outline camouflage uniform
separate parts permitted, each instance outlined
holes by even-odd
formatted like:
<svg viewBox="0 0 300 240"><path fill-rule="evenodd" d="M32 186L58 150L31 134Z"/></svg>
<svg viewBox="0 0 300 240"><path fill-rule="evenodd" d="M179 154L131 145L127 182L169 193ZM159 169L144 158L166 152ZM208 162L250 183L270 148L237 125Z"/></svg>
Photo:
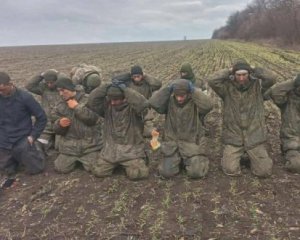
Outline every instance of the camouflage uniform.
<svg viewBox="0 0 300 240"><path fill-rule="evenodd" d="M291 171L300 173L300 95L293 91L296 89L295 80L286 81L279 83L272 87L270 95L276 105L280 108L281 112L281 119L282 123L280 133L282 148L286 161L286 168ZM300 81L300 74L299 79Z"/></svg>
<svg viewBox="0 0 300 240"><path fill-rule="evenodd" d="M59 155L55 161L55 169L62 173L68 173L74 169L77 161L81 163L86 171L91 171L94 164L102 147L102 139L101 126L99 123L100 117L86 106L88 100L88 96L81 92L77 92L75 98L79 104L74 109L70 109L65 101L62 101L56 106L54 115L55 115L57 119L54 124L55 133L61 136L59 147ZM61 117L68 117L71 121L71 125L68 127L61 127L59 123Z"/></svg>
<svg viewBox="0 0 300 240"><path fill-rule="evenodd" d="M236 83L231 71L227 69L218 72L212 76L208 83L211 87L223 101L223 136L224 150L223 157L221 162L224 173L230 175L241 175L240 163L240 159L244 152L248 153L251 163L251 167L253 174L263 177L271 175L273 164L264 146L266 139L266 130L264 112L263 93L274 84L274 75L266 70L257 67L251 75L249 83L243 86Z"/></svg>
<svg viewBox="0 0 300 240"><path fill-rule="evenodd" d="M212 102L210 98L204 94L201 90L197 88L190 94L190 98L183 106L179 106L174 96L168 87L165 87L160 90L149 100L151 107L161 114L166 114L165 129L165 134L161 149L164 157L159 164L159 171L162 176L169 177L176 175L179 171L179 167L182 160L186 168L188 176L192 178L196 178L203 177L207 174L209 166L209 161L206 155L204 135L204 130L201 118L207 114L212 108ZM181 80L174 81L174 84L179 81L189 84L186 80Z"/></svg>
<svg viewBox="0 0 300 240"><path fill-rule="evenodd" d="M120 106L116 107L113 107L107 97L107 92L111 86L110 84L104 84L91 92L89 99L89 107L99 114L100 116L104 117L104 146L96 163L92 170L94 174L99 177L103 177L111 175L116 166L120 165L124 167L129 178L132 179L138 179L148 177L149 171L144 160L145 156L143 135L143 123L141 114L148 104L146 99L143 96L132 89L126 88L123 90L124 96L127 101Z"/></svg>
<svg viewBox="0 0 300 240"><path fill-rule="evenodd" d="M187 63L183 63L181 67L180 72L184 72L187 74L184 76L179 76L183 79L186 79L191 81L194 85L204 91L207 89L205 85L204 80L199 78L196 79L195 75L192 68L191 64Z"/></svg>
<svg viewBox="0 0 300 240"><path fill-rule="evenodd" d="M77 66L72 68L71 73L71 78L74 84L83 86L84 89L86 93L89 93L95 88L99 85L100 85L101 71L98 67L91 65L84 64L80 64ZM91 79L93 82L91 86L90 86L88 81L90 77L95 79Z"/></svg>
<svg viewBox="0 0 300 240"><path fill-rule="evenodd" d="M44 77L40 74L35 76L28 82L28 83L25 87L27 90L33 93L41 96L41 104L47 116L48 121L46 126L43 132L39 138L39 142L40 141L46 145L46 149L44 150L47 150L52 147L53 147L55 140L55 134L53 130L53 120L51 114L53 111L54 106L58 103L61 99L56 89L57 88L52 89L48 88L48 87L44 80Z"/></svg>
<svg viewBox="0 0 300 240"><path fill-rule="evenodd" d="M128 87L133 89L140 93L141 94L147 99L149 99L152 95L154 91L156 91L161 88L162 84L161 80L159 80L155 78L148 75L144 74L143 79L140 84L135 84L132 79L130 82L129 80ZM154 128L153 124L154 116L155 115L152 109L146 109L144 112L143 116L144 124L144 135L145 137L149 137L151 136L151 132Z"/></svg>

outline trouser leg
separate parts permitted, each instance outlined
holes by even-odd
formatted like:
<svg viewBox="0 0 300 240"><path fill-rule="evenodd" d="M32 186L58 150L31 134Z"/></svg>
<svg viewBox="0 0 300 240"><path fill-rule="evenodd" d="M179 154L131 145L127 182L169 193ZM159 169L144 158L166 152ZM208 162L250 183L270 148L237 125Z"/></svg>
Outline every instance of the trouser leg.
<svg viewBox="0 0 300 240"><path fill-rule="evenodd" d="M198 155L199 156L194 156L186 159L184 162L188 176L192 178L201 178L207 175L209 168L209 160L206 156Z"/></svg>
<svg viewBox="0 0 300 240"><path fill-rule="evenodd" d="M136 180L146 178L149 176L149 169L146 165L144 159L136 159L127 161L121 163L121 165L125 167L125 170L128 177L132 180Z"/></svg>
<svg viewBox="0 0 300 240"><path fill-rule="evenodd" d="M226 175L234 176L238 176L241 174L240 159L244 152L244 148L231 145L225 145L224 147L222 161L221 159L221 164L223 171Z"/></svg>
<svg viewBox="0 0 300 240"><path fill-rule="evenodd" d="M100 152L92 152L90 153L83 155L85 156L80 157L79 161L81 162L83 166L86 171L90 172L95 164L95 163L97 160L99 154L98 153Z"/></svg>
<svg viewBox="0 0 300 240"><path fill-rule="evenodd" d="M77 158L79 157L69 155L61 154L60 153L54 162L54 164L55 170L61 173L68 173L74 170L76 165L76 161L80 160Z"/></svg>
<svg viewBox="0 0 300 240"><path fill-rule="evenodd" d="M14 159L12 155L12 151L10 150L4 149L0 149L0 170L3 174L7 175L11 175L15 173L18 166L18 162Z"/></svg>
<svg viewBox="0 0 300 240"><path fill-rule="evenodd" d="M181 158L179 154L178 150L172 154L167 156L168 155L163 155L163 159L160 162L158 167L160 175L167 178L174 176L179 173L180 169L180 166Z"/></svg>
<svg viewBox="0 0 300 240"><path fill-rule="evenodd" d="M273 162L272 160L269 156L263 143L250 150L247 150L247 152L249 156L251 164L251 169L253 174L260 177L267 177L271 175L272 173Z"/></svg>
<svg viewBox="0 0 300 240"><path fill-rule="evenodd" d="M300 154L298 150L288 150L287 152L286 150L285 156L286 162L285 166L288 171L300 173Z"/></svg>
<svg viewBox="0 0 300 240"><path fill-rule="evenodd" d="M110 163L106 161L99 157L98 157L96 161L95 161L91 167L91 172L97 177L104 177L112 175L114 168L118 165L111 163Z"/></svg>
<svg viewBox="0 0 300 240"><path fill-rule="evenodd" d="M45 158L44 154L37 149L35 143L32 144L32 145L28 142L27 137L16 144L13 148L12 152L14 159L15 159L21 164L25 166L25 171L30 174L35 174L39 173L43 171L45 167Z"/></svg>

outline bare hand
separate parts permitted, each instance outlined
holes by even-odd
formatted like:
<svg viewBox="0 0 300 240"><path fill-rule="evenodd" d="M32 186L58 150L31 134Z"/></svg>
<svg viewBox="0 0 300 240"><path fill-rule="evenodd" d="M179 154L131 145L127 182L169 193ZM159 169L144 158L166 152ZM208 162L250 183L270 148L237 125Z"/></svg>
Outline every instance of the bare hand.
<svg viewBox="0 0 300 240"><path fill-rule="evenodd" d="M32 136L28 136L27 139L30 145L33 145L34 140Z"/></svg>
<svg viewBox="0 0 300 240"><path fill-rule="evenodd" d="M158 137L159 135L159 133L157 129L156 128L152 130L151 133L152 137Z"/></svg>
<svg viewBox="0 0 300 240"><path fill-rule="evenodd" d="M74 109L78 104L78 102L74 99L69 99L67 102L69 108Z"/></svg>
<svg viewBox="0 0 300 240"><path fill-rule="evenodd" d="M59 120L59 125L62 127L67 127L71 125L71 120L68 118L64 117Z"/></svg>

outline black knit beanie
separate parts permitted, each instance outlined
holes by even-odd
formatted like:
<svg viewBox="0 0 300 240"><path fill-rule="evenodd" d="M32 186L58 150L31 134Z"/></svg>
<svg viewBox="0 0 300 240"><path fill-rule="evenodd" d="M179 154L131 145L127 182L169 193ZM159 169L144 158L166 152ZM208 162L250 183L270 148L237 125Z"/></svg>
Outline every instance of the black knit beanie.
<svg viewBox="0 0 300 240"><path fill-rule="evenodd" d="M11 80L8 74L4 72L0 72L0 84L8 84L10 81Z"/></svg>
<svg viewBox="0 0 300 240"><path fill-rule="evenodd" d="M75 91L75 85L70 78L64 75L60 75L57 80L56 83L55 82L57 88L59 88L66 89L71 91Z"/></svg>
<svg viewBox="0 0 300 240"><path fill-rule="evenodd" d="M137 65L136 65L132 67L131 70L131 75L139 74L143 75L143 71L141 67Z"/></svg>

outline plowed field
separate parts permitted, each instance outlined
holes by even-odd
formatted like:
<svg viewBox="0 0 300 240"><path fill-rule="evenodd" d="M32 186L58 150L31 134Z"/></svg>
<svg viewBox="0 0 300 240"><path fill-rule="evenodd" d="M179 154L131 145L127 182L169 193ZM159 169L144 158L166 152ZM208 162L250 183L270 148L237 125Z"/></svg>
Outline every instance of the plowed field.
<svg viewBox="0 0 300 240"><path fill-rule="evenodd" d="M260 179L253 176L248 168L243 169L243 176L236 178L225 176L220 169L221 149L221 112L219 99L208 88L208 92L213 98L216 108L207 116L206 125L211 136L207 137L208 145L207 150L211 162L209 174L204 180L189 180L184 172L170 180L163 180L158 177L156 168L160 157L159 152L150 153L150 177L146 180L134 182L127 179L121 168L111 177L103 179L96 178L80 168L67 175L57 174L53 169L53 157L49 159L45 173L35 176L27 176L22 173L18 174L18 181L16 187L0 192L0 239L55 239L125 239L129 240L144 239L216 239L229 240L233 239L288 240L300 239L300 175L286 172L283 167L284 162L280 152L279 132L280 124L280 112L271 102L266 102L266 117L269 138L267 144L270 155L274 161L274 172L270 179ZM102 70L104 79L108 80L114 70L129 70L132 65L139 64L144 67L145 72L162 79L166 83L177 76L180 65L184 62L190 62L197 76L205 79L210 74L217 70L229 66L235 58L243 57L253 65L268 68L278 75L278 81L293 78L300 70L300 53L273 48L269 48L253 44L221 41L178 41L179 42L131 43L51 46L18 47L0 48L0 69L9 73L16 85L22 87L33 75L46 69L53 68L66 73L75 65L82 62L99 66ZM157 119L161 125L162 116Z"/></svg>

